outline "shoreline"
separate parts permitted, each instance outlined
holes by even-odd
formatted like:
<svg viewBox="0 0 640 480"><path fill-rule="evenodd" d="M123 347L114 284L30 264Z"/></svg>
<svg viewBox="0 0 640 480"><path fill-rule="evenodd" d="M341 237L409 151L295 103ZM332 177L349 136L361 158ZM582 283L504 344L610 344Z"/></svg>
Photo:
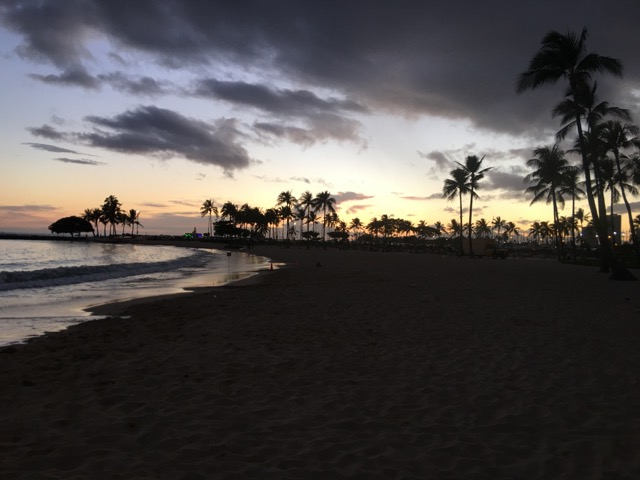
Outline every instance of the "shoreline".
<svg viewBox="0 0 640 480"><path fill-rule="evenodd" d="M260 280L240 287L231 285L127 306L119 317L85 323L30 343L0 350L0 403L0 430L6 435L0 460L0 476L15 478L33 476L110 478L115 470L123 478L377 478L574 478L629 477L640 471L640 414L638 410L640 358L640 288L636 282L612 282L591 267L568 266L553 262L524 262L361 251L257 247L251 251L289 266L260 274Z"/></svg>

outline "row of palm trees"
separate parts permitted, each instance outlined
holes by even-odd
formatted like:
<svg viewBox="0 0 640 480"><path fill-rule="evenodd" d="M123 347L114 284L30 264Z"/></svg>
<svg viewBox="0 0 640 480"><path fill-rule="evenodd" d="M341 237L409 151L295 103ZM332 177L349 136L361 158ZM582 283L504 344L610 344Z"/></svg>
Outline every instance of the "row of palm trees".
<svg viewBox="0 0 640 480"><path fill-rule="evenodd" d="M213 200L209 199L205 200L200 209L201 217L208 216L208 235L213 235L214 231L213 217L216 216L216 226L221 227L227 226L229 222L236 225L240 225L240 229L248 230L250 234L256 234L267 235L271 238L278 237L278 227L282 222L283 226L282 238L289 240L296 232L296 228L291 226L291 221L300 221L301 226L300 233L301 237L311 238L316 236L315 227L319 222L319 214L322 213L322 237L325 241L327 227L340 225L335 211L336 199L327 191L318 192L315 196L307 190L297 199L290 190L281 192L277 197L275 206L264 210L258 207L252 207L246 203L240 206L229 201L225 203L218 209ZM306 223L306 233L302 230ZM313 224L313 232L309 231Z"/></svg>
<svg viewBox="0 0 640 480"><path fill-rule="evenodd" d="M103 224L103 235L107 237L107 225L109 225L109 235L117 235L117 225L122 225L122 235L124 235L126 226L131 226L131 234L134 235L134 226L137 230L141 225L139 221L140 211L135 209L131 209L127 211L121 209L122 205L115 195L111 195L104 199L102 206L94 208L88 208L79 216L94 225L94 236L100 236L99 229L99 224Z"/></svg>
<svg viewBox="0 0 640 480"><path fill-rule="evenodd" d="M628 110L611 106L597 97L597 82L592 78L599 73L607 73L618 77L622 76L623 66L620 60L590 52L586 50L587 30L583 29L579 35L570 31L565 34L554 31L549 32L542 38L540 50L531 58L527 69L517 78L516 91L520 93L563 80L566 84L561 101L552 110L553 115L560 118L561 127L556 136L556 142L564 140L571 131L576 134L571 153L579 154L580 162L578 167L571 165L564 157L564 152L556 144L534 150L534 158L527 163L535 170L525 179L531 184L527 190L534 195L534 202L543 199L554 205L554 220L556 233L558 220L557 209L570 175L582 175L584 180L579 184L580 191L564 193L571 196L572 202L581 194L586 197L594 227L599 237L602 263L601 271L612 271L612 279L625 280L635 280L634 276L623 267L615 258L609 237L608 212L606 206L606 190L611 192L611 211L615 202L613 190L618 189L627 210L629 224L634 223L626 193L634 194L628 182L631 177L629 171L637 162L630 156L625 158L622 153L627 149L637 147L637 128L630 125L631 117ZM636 254L640 257L640 248L633 228L631 228ZM558 233L555 242L559 246Z"/></svg>

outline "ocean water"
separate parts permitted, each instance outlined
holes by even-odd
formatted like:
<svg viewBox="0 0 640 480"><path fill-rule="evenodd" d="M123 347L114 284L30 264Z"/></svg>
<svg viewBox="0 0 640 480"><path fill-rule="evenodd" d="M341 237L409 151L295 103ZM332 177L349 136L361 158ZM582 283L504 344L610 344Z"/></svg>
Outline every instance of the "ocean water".
<svg viewBox="0 0 640 480"><path fill-rule="evenodd" d="M269 267L269 259L235 251L228 255L226 251L153 245L111 244L88 241L0 240L0 346L23 341L31 337L63 329L73 324L97 318L84 310L89 307L121 300L183 292L192 287L218 286L247 277Z"/></svg>

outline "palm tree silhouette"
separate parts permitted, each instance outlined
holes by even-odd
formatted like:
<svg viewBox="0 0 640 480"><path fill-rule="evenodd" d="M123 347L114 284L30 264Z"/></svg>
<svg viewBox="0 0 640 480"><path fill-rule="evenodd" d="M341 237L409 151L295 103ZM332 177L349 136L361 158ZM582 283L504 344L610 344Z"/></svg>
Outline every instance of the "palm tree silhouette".
<svg viewBox="0 0 640 480"><path fill-rule="evenodd" d="M121 204L118 200L114 195L109 195L104 201L102 208L102 217L105 221L105 226L107 222L110 226L110 235L114 235L117 233L115 225L119 223L119 217Z"/></svg>
<svg viewBox="0 0 640 480"><path fill-rule="evenodd" d="M355 236L357 242L359 234L359 233L364 226L364 225L361 220L357 217L356 217L351 220L351 221L349 225L349 229L351 230L355 230Z"/></svg>
<svg viewBox="0 0 640 480"><path fill-rule="evenodd" d="M640 148L640 139L636 136L640 134L640 130L637 126L629 124L624 124L617 120L609 120L603 124L603 139L607 148L613 155L615 163L617 176L620 188L620 192L626 208L629 225L633 224L633 216L630 204L626 196L627 191L634 195L638 195L638 190L634 185L625 183L625 181L633 181L633 177L627 174L632 172L627 168L623 168L621 156L621 150L632 148ZM640 260L640 246L633 228L631 228L631 235L637 260Z"/></svg>
<svg viewBox="0 0 640 480"><path fill-rule="evenodd" d="M570 168L565 173L564 182L560 189L560 196L569 195L572 203L572 219L574 219L570 224L571 226L571 235L572 239L571 243L572 249L572 253L574 260L576 257L576 252L575 231L577 227L575 220L575 201L581 199L585 194L584 190L580 188L579 173L579 168Z"/></svg>
<svg viewBox="0 0 640 480"><path fill-rule="evenodd" d="M540 50L531 59L527 70L518 77L516 91L519 93L548 84L554 84L562 79L569 82L565 97L570 97L579 104L579 94L586 89L591 80L593 74L600 72L610 73L618 77L622 76L622 63L617 59L586 52L587 29L583 29L579 36L572 32L561 34L555 31L550 31L543 37ZM590 176L591 164L584 145L584 133L582 127L582 110L575 109L575 122L582 161L582 168L586 181L587 200L601 240L603 264L602 270L607 271L610 267L613 273L611 279L632 280L636 278L620 265L615 258L607 238L606 218L599 219Z"/></svg>
<svg viewBox="0 0 640 480"><path fill-rule="evenodd" d="M558 234L558 205L564 206L564 198L561 192L562 187L566 182L566 175L568 171L576 167L571 167L569 163L564 157L564 151L560 149L557 143L550 147L539 147L534 150L535 157L527 161L527 166L535 170L524 177L524 182L532 185L526 188L525 192L534 194L531 205L543 199L553 204L553 216L556 245L558 259L562 260L562 254Z"/></svg>
<svg viewBox="0 0 640 480"><path fill-rule="evenodd" d="M481 165L484 159L484 155L480 160L476 155L470 155L465 158L465 163L455 162L469 175L470 193L470 203L468 227L469 237L469 253L471 258L473 258L474 254L472 246L472 228L473 202L474 198L480 198L475 191L478 189L478 182L484 177L484 173L491 169L492 167L481 169Z"/></svg>
<svg viewBox="0 0 640 480"><path fill-rule="evenodd" d="M335 209L336 199L330 196L332 195L327 191L317 193L313 201L313 206L316 211L322 210L323 214L323 243L326 239L326 235L325 237L327 222L327 211L331 213L335 213Z"/></svg>
<svg viewBox="0 0 640 480"><path fill-rule="evenodd" d="M462 196L471 192L471 185L468 172L464 169L460 168L455 169L450 171L451 178L445 180L443 188L443 197L452 200L457 196L459 199L459 210L460 220L457 224L461 226L463 222L462 218L463 214ZM461 256L463 254L462 245L462 228L458 229L459 235L459 252Z"/></svg>
<svg viewBox="0 0 640 480"><path fill-rule="evenodd" d="M491 223L492 227L492 229L497 230L497 237L500 238L501 236L501 232L506 226L506 221L504 220L499 216L495 217L494 217Z"/></svg>
<svg viewBox="0 0 640 480"><path fill-rule="evenodd" d="M207 214L209 218L208 225L208 232L209 236L213 236L213 228L212 215L215 214L218 218L218 210L214 203L213 199L206 199L203 203L200 209L201 217L207 216Z"/></svg>
<svg viewBox="0 0 640 480"><path fill-rule="evenodd" d="M293 214L293 208L297 201L297 200L290 190L281 192L278 196L276 206L282 206L281 213L282 218L286 221L286 239L289 240L289 221Z"/></svg>

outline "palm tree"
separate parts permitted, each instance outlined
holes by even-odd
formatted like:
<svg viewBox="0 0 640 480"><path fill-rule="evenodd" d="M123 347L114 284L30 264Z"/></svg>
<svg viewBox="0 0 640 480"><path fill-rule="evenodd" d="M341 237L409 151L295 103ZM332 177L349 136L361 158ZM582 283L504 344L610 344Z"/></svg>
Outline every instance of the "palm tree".
<svg viewBox="0 0 640 480"><path fill-rule="evenodd" d="M452 218L450 222L447 226L447 228L449 232L451 237L458 235L460 239L463 229L463 225L460 223L454 218Z"/></svg>
<svg viewBox="0 0 640 480"><path fill-rule="evenodd" d="M506 226L506 221L504 220L499 216L495 217L494 217L491 223L492 227L492 229L497 230L497 237L500 238L501 236L501 230L505 228Z"/></svg>
<svg viewBox="0 0 640 480"><path fill-rule="evenodd" d="M272 238L272 230L271 226L276 224L278 216L277 211L273 208L268 208L264 213L264 220L266 229L267 229L269 234L269 238Z"/></svg>
<svg viewBox="0 0 640 480"><path fill-rule="evenodd" d="M561 34L555 31L550 31L543 37L540 50L533 56L526 71L519 75L516 88L518 93L548 84L554 84L563 79L569 82L565 97L571 97L578 104L580 94L590 82L593 74L603 72L622 77L622 63L617 59L586 52L587 29L583 29L579 36L572 32ZM584 144L584 137L582 127L582 112L577 108L575 114L576 126L582 161L582 169L585 175L587 198L591 213L602 241L603 259L602 270L612 269L612 279L629 280L636 278L620 265L615 258L607 237L606 219L599 219L590 177L590 163Z"/></svg>
<svg viewBox="0 0 640 480"><path fill-rule="evenodd" d="M542 236L542 226L540 222L536 221L534 221L529 229L529 236L533 237L536 242L539 243L539 241Z"/></svg>
<svg viewBox="0 0 640 480"><path fill-rule="evenodd" d="M137 219L139 211L135 209L130 209L127 214L126 222L130 225L132 229L131 232L131 236L135 235L134 234L134 228L137 223Z"/></svg>
<svg viewBox="0 0 640 480"><path fill-rule="evenodd" d="M110 226L110 235L116 235L116 229L115 225L119 223L119 217L121 204L118 200L114 195L109 195L105 200L102 207L102 217L105 221L105 226L108 222Z"/></svg>
<svg viewBox="0 0 640 480"><path fill-rule="evenodd" d="M629 124L624 124L616 120L609 120L603 124L603 139L608 149L613 155L616 167L617 177L620 188L620 192L626 208L629 225L633 224L633 216L630 204L626 194L628 189L632 194L637 195L637 189L632 184L630 189L625 187L625 180L634 180L628 178L628 169L623 167L621 159L621 150L628 149L633 147L640 148L640 140L637 136L640 134L640 130L637 126ZM631 227L631 235L637 260L640 260L640 247L634 229Z"/></svg>
<svg viewBox="0 0 640 480"><path fill-rule="evenodd" d="M228 201L222 205L220 212L222 218L224 219L228 218L232 222L236 222L239 209L237 205L229 201Z"/></svg>
<svg viewBox="0 0 640 480"><path fill-rule="evenodd" d="M564 181L560 188L559 192L561 196L568 195L570 196L572 204L572 218L575 218L575 201L581 199L585 194L584 190L580 188L579 173L579 168L570 168L565 172ZM575 261L576 253L575 231L577 227L577 223L573 220L571 223L572 228L571 232L572 240L571 244L572 248L572 254Z"/></svg>
<svg viewBox="0 0 640 480"><path fill-rule="evenodd" d="M93 236L99 235L98 223L100 219L101 215L101 209L97 208L86 208L80 217L87 221L94 224L95 227L93 231Z"/></svg>
<svg viewBox="0 0 640 480"><path fill-rule="evenodd" d="M433 227L435 231L435 235L439 237L446 231L446 228L444 224L443 224L439 221L438 221L434 223Z"/></svg>
<svg viewBox="0 0 640 480"><path fill-rule="evenodd" d="M450 171L451 178L445 180L443 188L443 197L452 200L458 195L459 200L459 208L460 220L458 226L463 224L462 215L463 217L463 210L462 197L472 191L468 172L461 168L457 168ZM459 229L459 252L461 256L463 254L462 245L462 229Z"/></svg>
<svg viewBox="0 0 640 480"><path fill-rule="evenodd" d="M478 220L477 220L475 224L475 228L476 236L481 238L485 238L490 236L491 234L491 228L486 220L487 219L482 218Z"/></svg>
<svg viewBox="0 0 640 480"><path fill-rule="evenodd" d="M317 194L313 201L313 206L316 211L322 210L323 214L323 243L327 237L325 236L327 221L327 210L331 213L335 213L335 208L336 200L331 195L328 191L324 191Z"/></svg>
<svg viewBox="0 0 640 480"><path fill-rule="evenodd" d="M520 230L519 229L514 222L510 221L506 223L505 232L505 234L508 238L511 234L516 236L516 242L518 242L518 238L520 234Z"/></svg>
<svg viewBox="0 0 640 480"><path fill-rule="evenodd" d="M286 237L287 241L289 238L289 221L293 213L293 208L297 201L297 200L290 190L281 192L278 196L276 206L282 206L284 210L282 218L286 220L286 228L287 232Z"/></svg>
<svg viewBox="0 0 640 480"><path fill-rule="evenodd" d="M472 259L474 255L472 244L472 226L473 202L474 198L480 198L475 191L478 189L478 182L484 177L484 173L491 169L492 167L481 169L481 165L485 157L479 158L475 155L470 155L465 158L465 163L463 164L456 162L469 176L470 190L470 203L468 227L469 237L469 254Z"/></svg>
<svg viewBox="0 0 640 480"><path fill-rule="evenodd" d="M556 231L556 246L558 259L562 260L561 246L557 235L558 215L558 204L564 207L564 198L561 193L561 188L565 184L567 172L572 168L569 163L564 157L564 151L559 148L558 144L555 144L551 147L539 147L534 150L535 157L527 161L527 166L536 169L525 177L523 181L532 185L526 188L525 192L534 194L531 204L534 204L544 198L547 203L552 203L553 209L554 231Z"/></svg>
<svg viewBox="0 0 640 480"><path fill-rule="evenodd" d="M218 210L214 203L213 199L206 199L203 203L200 209L201 217L207 216L207 214L209 218L208 225L208 233L210 237L213 236L213 227L212 216L214 213L217 218L218 216Z"/></svg>
<svg viewBox="0 0 640 480"><path fill-rule="evenodd" d="M355 237L356 241L358 240L358 236L364 225L361 220L357 217L356 217L352 219L350 224L349 225L349 229L351 230L355 230Z"/></svg>
<svg viewBox="0 0 640 480"><path fill-rule="evenodd" d="M298 200L300 205L305 209L305 216L308 217L308 216L312 209L314 205L314 198L311 192L307 190L302 194ZM309 226L309 222L307 218L307 235L308 237Z"/></svg>

